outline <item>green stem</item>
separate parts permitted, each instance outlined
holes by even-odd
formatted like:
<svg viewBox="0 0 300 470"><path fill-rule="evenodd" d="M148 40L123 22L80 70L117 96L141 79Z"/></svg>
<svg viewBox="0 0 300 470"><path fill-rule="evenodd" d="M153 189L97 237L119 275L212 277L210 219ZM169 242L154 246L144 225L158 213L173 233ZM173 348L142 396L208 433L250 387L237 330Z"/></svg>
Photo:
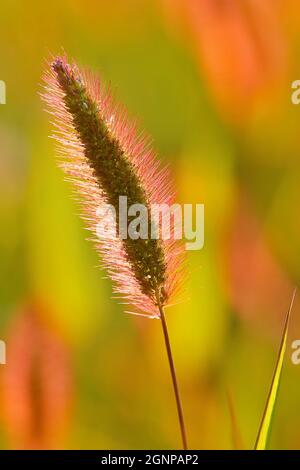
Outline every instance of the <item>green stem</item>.
<svg viewBox="0 0 300 470"><path fill-rule="evenodd" d="M158 304L163 332L164 338L168 359L172 380L173 388L176 404L179 423L182 441L182 445L184 450L188 449L186 433L182 407L179 389L176 374L171 347L168 330L163 307L159 304Z"/></svg>

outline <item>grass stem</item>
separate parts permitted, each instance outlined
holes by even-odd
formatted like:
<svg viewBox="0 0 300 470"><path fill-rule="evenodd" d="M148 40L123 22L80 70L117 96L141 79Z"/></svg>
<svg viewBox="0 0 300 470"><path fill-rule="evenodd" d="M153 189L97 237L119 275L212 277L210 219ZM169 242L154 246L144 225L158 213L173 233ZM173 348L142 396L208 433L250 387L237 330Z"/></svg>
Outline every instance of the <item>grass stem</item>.
<svg viewBox="0 0 300 470"><path fill-rule="evenodd" d="M159 309L164 338L168 359L172 380L174 394L175 398L180 429L182 441L182 446L184 450L188 449L184 418L179 389L176 374L170 341L163 307L159 305Z"/></svg>

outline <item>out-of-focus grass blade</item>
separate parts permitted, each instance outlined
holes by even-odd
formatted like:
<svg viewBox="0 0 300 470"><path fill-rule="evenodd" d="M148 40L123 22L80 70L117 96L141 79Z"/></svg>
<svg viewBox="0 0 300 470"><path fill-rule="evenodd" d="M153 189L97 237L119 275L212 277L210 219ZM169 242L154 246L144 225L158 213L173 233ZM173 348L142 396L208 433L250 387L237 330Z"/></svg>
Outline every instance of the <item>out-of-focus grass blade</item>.
<svg viewBox="0 0 300 470"><path fill-rule="evenodd" d="M244 446L243 441L236 417L235 407L231 392L227 389L227 398L230 417L231 425L232 442L233 444L234 450L240 450L244 449Z"/></svg>
<svg viewBox="0 0 300 470"><path fill-rule="evenodd" d="M292 309L297 289L296 287L293 293L288 312L286 317L285 324L282 336L281 343L277 360L271 384L268 396L263 415L258 434L255 445L255 450L265 450L267 447L270 431L271 425L276 403L280 381L284 358L286 347L288 332L290 316Z"/></svg>

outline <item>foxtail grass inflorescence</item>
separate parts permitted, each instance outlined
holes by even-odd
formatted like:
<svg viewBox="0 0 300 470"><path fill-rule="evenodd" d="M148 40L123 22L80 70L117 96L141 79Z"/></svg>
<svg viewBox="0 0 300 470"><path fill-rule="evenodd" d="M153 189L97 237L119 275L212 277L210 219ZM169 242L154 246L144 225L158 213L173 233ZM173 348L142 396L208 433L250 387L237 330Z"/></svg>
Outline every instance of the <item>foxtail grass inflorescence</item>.
<svg viewBox="0 0 300 470"><path fill-rule="evenodd" d="M59 153L63 157L62 166L80 193L84 211L84 217L90 230L96 235L99 218L99 208L106 204L118 209L120 196L126 197L128 206L136 204L143 205L150 212L162 205L166 211L173 205L174 195L168 170L161 167L144 136L137 133L135 125L129 125L126 114L120 106L115 105L111 95L91 73L83 72L74 64L69 64L66 56L53 58L45 75L46 90L42 97L48 106L48 110L55 118L56 131L54 137L59 143ZM176 239L173 228L168 239L150 237L154 227L148 224L148 237L134 238L120 236L120 221L111 219L107 213L107 225L111 227L110 233L101 239L95 238L95 244L109 275L113 281L115 293L121 296L124 302L133 305L137 313L151 317L161 319L172 376L184 447L186 442L182 411L164 312L164 308L173 303L181 287L184 269L184 254L183 245ZM130 215L126 221L130 224Z"/></svg>

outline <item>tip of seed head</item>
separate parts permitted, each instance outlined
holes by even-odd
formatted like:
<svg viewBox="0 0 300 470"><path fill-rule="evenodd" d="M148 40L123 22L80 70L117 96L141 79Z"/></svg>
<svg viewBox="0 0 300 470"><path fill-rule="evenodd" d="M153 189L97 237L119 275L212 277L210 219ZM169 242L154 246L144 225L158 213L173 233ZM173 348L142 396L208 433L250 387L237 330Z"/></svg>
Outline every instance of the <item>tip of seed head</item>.
<svg viewBox="0 0 300 470"><path fill-rule="evenodd" d="M51 68L56 72L60 71L64 69L64 65L63 60L59 57L57 57L51 64Z"/></svg>
<svg viewBox="0 0 300 470"><path fill-rule="evenodd" d="M51 65L51 69L53 70L57 77L59 81L68 82L69 82L71 78L73 75L72 67L68 64L64 58L58 56L52 61Z"/></svg>
<svg viewBox="0 0 300 470"><path fill-rule="evenodd" d="M65 58L57 57L56 57L54 61L51 63L51 67L54 72L59 76L70 77L70 76L72 73L72 67L63 59Z"/></svg>

